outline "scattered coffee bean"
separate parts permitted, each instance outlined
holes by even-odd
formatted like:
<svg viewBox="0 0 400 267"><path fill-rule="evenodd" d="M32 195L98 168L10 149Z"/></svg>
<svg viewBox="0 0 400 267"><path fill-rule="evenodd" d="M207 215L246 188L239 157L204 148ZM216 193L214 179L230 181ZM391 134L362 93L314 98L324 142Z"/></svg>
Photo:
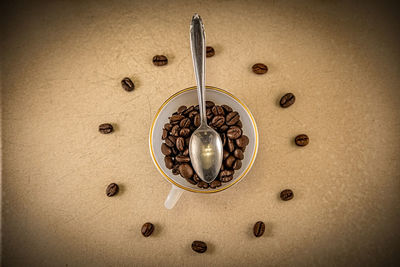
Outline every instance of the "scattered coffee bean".
<svg viewBox="0 0 400 267"><path fill-rule="evenodd" d="M115 183L111 183L111 184L107 186L106 191L106 195L109 197L111 197L115 195L119 192L119 186L116 184Z"/></svg>
<svg viewBox="0 0 400 267"><path fill-rule="evenodd" d="M191 122L189 118L185 118L181 120L179 126L182 128L186 128L190 126Z"/></svg>
<svg viewBox="0 0 400 267"><path fill-rule="evenodd" d="M287 189L283 190L280 194L280 196L281 200L286 201L291 200L294 196L294 195L293 191L289 189Z"/></svg>
<svg viewBox="0 0 400 267"><path fill-rule="evenodd" d="M223 115L225 114L224 109L220 106L215 105L215 107L214 105L211 109L212 113L216 116L219 115Z"/></svg>
<svg viewBox="0 0 400 267"><path fill-rule="evenodd" d="M305 134L301 134L295 137L295 144L298 146L305 146L309 144L309 137Z"/></svg>
<svg viewBox="0 0 400 267"><path fill-rule="evenodd" d="M170 122L173 122L180 121L185 118L183 115L178 114L176 115L172 115L174 116L170 117Z"/></svg>
<svg viewBox="0 0 400 267"><path fill-rule="evenodd" d="M202 253L206 252L207 248L207 246L205 242L201 241L193 241L192 245L191 246L193 251L197 252L198 253Z"/></svg>
<svg viewBox="0 0 400 267"><path fill-rule="evenodd" d="M213 47L209 46L207 46L206 49L206 57L211 57L215 55L215 51Z"/></svg>
<svg viewBox="0 0 400 267"><path fill-rule="evenodd" d="M153 64L156 66L163 66L167 64L168 64L168 60L166 56L162 55L157 55L153 57Z"/></svg>
<svg viewBox="0 0 400 267"><path fill-rule="evenodd" d="M153 224L149 222L144 223L141 229L141 232L144 237L148 237L153 233L154 229L155 228Z"/></svg>
<svg viewBox="0 0 400 267"><path fill-rule="evenodd" d="M288 93L284 95L280 100L280 105L282 108L286 108L290 106L295 103L295 97L292 93Z"/></svg>
<svg viewBox="0 0 400 267"><path fill-rule="evenodd" d="M255 64L252 67L253 72L257 74L263 74L267 73L268 69L268 68L265 64L259 63Z"/></svg>
<svg viewBox="0 0 400 267"><path fill-rule="evenodd" d="M223 182L228 182L232 180L233 178L233 173L235 173L231 170L225 170L220 172L220 181Z"/></svg>
<svg viewBox="0 0 400 267"><path fill-rule="evenodd" d="M221 126L220 129L221 132L224 132L228 130L229 126L228 126L225 124Z"/></svg>
<svg viewBox="0 0 400 267"><path fill-rule="evenodd" d="M108 123L104 123L104 124L99 125L99 132L103 134L108 134L113 132L113 127L112 125Z"/></svg>
<svg viewBox="0 0 400 267"><path fill-rule="evenodd" d="M121 85L124 90L128 92L133 91L135 87L134 84L130 78L127 77L125 78L121 81Z"/></svg>
<svg viewBox="0 0 400 267"><path fill-rule="evenodd" d="M257 222L256 222L253 228L253 232L256 237L260 237L264 234L265 230L265 226L264 222L260 221L259 221Z"/></svg>

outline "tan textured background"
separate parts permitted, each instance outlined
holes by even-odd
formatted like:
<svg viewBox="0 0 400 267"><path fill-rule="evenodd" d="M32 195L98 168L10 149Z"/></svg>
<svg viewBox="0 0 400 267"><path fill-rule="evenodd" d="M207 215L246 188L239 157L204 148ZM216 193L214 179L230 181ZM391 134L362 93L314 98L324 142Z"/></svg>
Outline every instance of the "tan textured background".
<svg viewBox="0 0 400 267"><path fill-rule="evenodd" d="M399 252L400 196L400 75L400 45L398 11L395 5L384 3L378 5L357 1L206 1L201 4L193 1L51 1L47 2L33 1L9 5L3 9L2 87L3 169L3 266L242 266L319 266L380 265L393 262ZM227 89L244 101L252 111L259 126L260 140L259 154L251 172L239 185L214 195L184 194L175 209L168 211L162 205L170 187L154 167L148 152L148 130L156 110L167 97L178 90L194 85L188 33L190 18L196 10L205 21L208 43L216 48L216 56L207 60L207 84ZM276 105L279 97L290 90L298 99L295 105L285 110ZM267 233L258 240L251 235L252 224L261 219L267 223ZM198 238L209 243L209 250L203 255L192 253L190 243ZM307 133L312 140L306 148L294 147L291 138L300 133ZM132 76L138 89L129 94L120 88L120 80L126 76ZM122 193L112 199L105 196L105 188L111 181L122 185ZM250 72L251 64L264 61L270 69L267 75L257 76ZM146 239L141 236L140 227L147 220L157 225L154 235ZM116 123L117 131L110 135L100 135L96 128L103 122ZM170 63L161 69L152 65L151 60L154 54L167 54ZM287 186L295 191L295 200L280 202L277 194Z"/></svg>

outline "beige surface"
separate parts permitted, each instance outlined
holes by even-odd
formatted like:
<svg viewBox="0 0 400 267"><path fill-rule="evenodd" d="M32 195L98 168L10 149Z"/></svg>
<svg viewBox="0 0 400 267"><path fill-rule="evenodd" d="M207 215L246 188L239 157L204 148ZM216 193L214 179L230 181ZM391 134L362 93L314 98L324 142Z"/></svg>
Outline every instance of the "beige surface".
<svg viewBox="0 0 400 267"><path fill-rule="evenodd" d="M379 265L392 262L399 251L400 196L399 192L400 128L400 66L399 25L393 5L376 6L362 2L326 1L205 1L201 4L181 1L128 1L124 2L74 1L53 1L44 3L21 3L7 7L2 15L4 30L2 56L3 164L3 266L126 266L130 265L163 266L240 266ZM239 185L221 193L210 195L185 193L175 209L168 211L162 205L170 187L154 167L148 152L148 130L156 110L170 94L194 84L187 26L195 10L202 15L206 26L208 42L216 48L216 56L207 60L207 84L227 89L244 101L252 111L259 126L260 144L258 157L251 172ZM278 97L290 90L298 99L295 105L285 111L277 105ZM258 240L251 235L252 224L261 219L267 223L267 233ZM198 238L209 243L209 251L203 255L192 253L190 243ZM306 148L294 147L291 139L298 133L307 133L312 140ZM115 198L105 198L105 188L111 181L122 185L122 193ZM138 88L129 94L120 88L120 79L126 76L133 77ZM156 224L155 234L146 240L140 235L140 227L147 220ZM110 135L99 135L97 128L103 121L118 124L118 130ZM257 76L250 72L251 64L264 61L270 69L267 75ZM166 54L170 59L168 66L159 68L152 65L151 59L154 54ZM295 191L295 200L280 202L277 194L287 186Z"/></svg>

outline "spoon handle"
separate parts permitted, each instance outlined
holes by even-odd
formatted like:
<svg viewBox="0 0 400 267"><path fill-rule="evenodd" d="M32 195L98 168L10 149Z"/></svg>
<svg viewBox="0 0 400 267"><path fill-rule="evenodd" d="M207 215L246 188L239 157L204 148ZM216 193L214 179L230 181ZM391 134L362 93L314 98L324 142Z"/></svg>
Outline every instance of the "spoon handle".
<svg viewBox="0 0 400 267"><path fill-rule="evenodd" d="M201 122L201 124L207 124L206 116L205 97L205 35L204 26L201 17L196 13L193 17L191 22L190 29L190 40L193 62L194 69L197 85L197 90L199 106Z"/></svg>

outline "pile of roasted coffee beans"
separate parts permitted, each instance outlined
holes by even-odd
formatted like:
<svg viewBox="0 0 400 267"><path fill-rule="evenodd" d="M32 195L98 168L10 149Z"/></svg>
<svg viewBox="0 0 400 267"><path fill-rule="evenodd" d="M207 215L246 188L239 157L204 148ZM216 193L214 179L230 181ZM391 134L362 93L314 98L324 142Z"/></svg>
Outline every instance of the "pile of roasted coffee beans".
<svg viewBox="0 0 400 267"><path fill-rule="evenodd" d="M224 147L224 161L217 179L211 183L205 183L200 179L191 166L188 148L189 140L192 133L200 124L199 106L193 106L188 107L182 106L169 118L169 122L164 125L162 136L163 143L161 147L161 151L165 156L165 164L167 168L172 170L173 174L180 175L192 184L197 184L198 187L206 189L219 187L222 183L232 181L235 170L241 169L245 149L249 142L248 137L243 134L242 125L239 114L226 105L217 105L210 101L206 101L206 114L208 124L216 130L220 134ZM293 93L287 93L280 98L279 105L283 108L287 108L294 104L296 99ZM207 251L207 245L205 242L196 240L191 245L192 250L198 253L203 253ZM264 234L266 226L264 222L259 221L254 224L253 233L255 237L260 237ZM144 237L149 237L154 232L155 227L152 223L146 222L141 228L141 232ZM309 137L305 134L300 134L293 139L297 146L303 147L309 144ZM127 77L121 80L121 85L124 90L131 93L135 88L135 83ZM106 189L106 195L111 198L119 193L119 186L115 183L110 183ZM168 64L168 58L163 55L155 55L152 61L155 66L163 66ZM252 66L252 71L256 74L264 74L268 72L268 67L262 63L257 63ZM99 125L98 131L103 134L111 134L114 130L113 124L108 123L104 123ZM281 191L279 196L282 201L287 201L293 199L295 193L290 189L286 189ZM214 47L206 46L206 56L211 57L215 55Z"/></svg>
<svg viewBox="0 0 400 267"><path fill-rule="evenodd" d="M192 167L189 152L189 141L192 134L200 125L200 121L199 106L182 106L174 113L169 118L169 122L165 124L163 129L161 151L165 156L164 161L167 168L172 170L173 175L180 175L190 183L204 189L210 188L214 189L220 186L224 183L231 181L236 170L241 168L245 150L249 142L249 138L243 133L241 120L239 114L227 105L217 105L211 101L206 101L206 115L208 125L219 133L224 147L223 154L223 161L220 172L217 177L213 182L209 183L202 181Z"/></svg>

